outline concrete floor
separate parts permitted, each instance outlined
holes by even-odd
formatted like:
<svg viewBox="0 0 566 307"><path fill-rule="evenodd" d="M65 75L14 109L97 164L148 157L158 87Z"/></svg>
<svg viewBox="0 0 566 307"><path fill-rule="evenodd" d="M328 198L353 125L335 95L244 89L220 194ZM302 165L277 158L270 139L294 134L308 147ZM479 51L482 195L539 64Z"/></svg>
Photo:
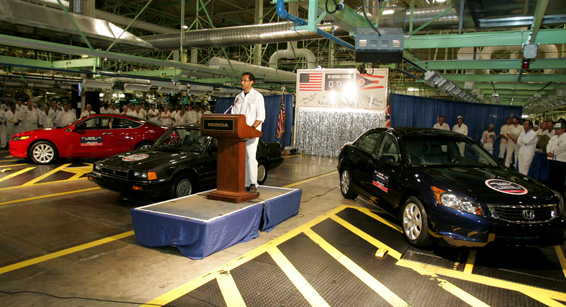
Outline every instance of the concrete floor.
<svg viewBox="0 0 566 307"><path fill-rule="evenodd" d="M397 222L380 209L362 199L345 200L340 193L336 159L307 156L288 157L281 166L269 173L265 186L302 188L301 208L298 215L282 223L270 232L260 232L256 239L230 247L200 260L192 260L184 256L174 247L147 248L136 244L129 209L149 204L145 201L125 198L114 192L104 190L85 179L85 174L92 169L91 161L62 161L57 165L39 166L11 158L6 151L0 151L0 301L2 306L115 306L141 305L200 306L241 306L238 300L228 301L225 291L203 295L208 285L217 285L206 281L206 277L214 274L234 276L233 283L249 306L283 306L325 305L317 303L317 292L332 306L373 306L390 304L400 306L429 306L435 304L447 306L537 306L566 304L566 246L560 246L541 249L488 249L476 250L440 248L421 250L410 247L403 239ZM283 277L270 285L290 284L289 280L305 278L309 283L301 287L291 285L279 303L266 303L266 285L254 283L263 272L265 278L267 267ZM276 257L278 249L294 265L268 265ZM302 276L284 271L294 266ZM383 247L388 250L384 257L376 256ZM242 271L248 271L246 278L242 278ZM314 291L304 291L311 284ZM305 271L305 260L310 271ZM194 284L203 285L193 289Z"/></svg>
<svg viewBox="0 0 566 307"><path fill-rule="evenodd" d="M260 232L260 236L254 240L233 246L201 260L192 260L182 256L175 247L146 248L135 243L135 237L131 234L112 242L96 245L98 240L129 232L133 229L129 210L148 203L124 198L117 193L101 189L85 179L57 181L50 183L28 183L35 178L52 170L57 166L39 166L33 170L35 175L25 179L25 174L2 180L6 176L36 165L11 160L3 151L0 168L10 170L0 174L3 186L0 195L0 266L9 271L0 275L0 300L3 306L114 306L120 303L143 304L252 250L334 208L341 203L357 204L343 199L338 188L338 176L336 172L336 159L307 156L287 157L282 165L269 173L265 185L284 186L318 176L312 180L293 186L303 189L301 209L297 216L284 222L269 233ZM32 265L27 265L23 261L78 247L78 251ZM79 161L77 168L88 169L87 165ZM89 244L94 246L82 249L82 244ZM21 265L16 270L8 265ZM9 180L16 186L6 186Z"/></svg>

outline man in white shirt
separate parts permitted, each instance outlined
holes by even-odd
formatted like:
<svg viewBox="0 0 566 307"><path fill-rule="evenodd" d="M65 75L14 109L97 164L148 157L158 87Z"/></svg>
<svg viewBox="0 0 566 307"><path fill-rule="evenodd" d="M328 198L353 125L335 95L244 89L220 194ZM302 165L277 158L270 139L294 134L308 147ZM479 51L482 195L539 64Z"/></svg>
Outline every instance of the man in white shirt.
<svg viewBox="0 0 566 307"><path fill-rule="evenodd" d="M6 148L8 140L7 141L6 128L6 121L7 121L4 108L2 107L0 107L0 148Z"/></svg>
<svg viewBox="0 0 566 307"><path fill-rule="evenodd" d="M508 143L506 157L505 166L508 167L513 163L516 167L518 162L518 149L517 140L524 128L519 124L519 118L515 116L512 119L512 125L508 129L507 135L508 139Z"/></svg>
<svg viewBox="0 0 566 307"><path fill-rule="evenodd" d="M452 131L460 133L467 136L468 134L468 127L463 122L463 118L462 116L458 116L457 119L457 124L453 126ZM463 142L457 143L460 150L461 155L464 156L465 148L465 143Z"/></svg>
<svg viewBox="0 0 566 307"><path fill-rule="evenodd" d="M565 189L566 167L566 134L564 133L566 129L566 125L561 122L557 122L554 126L555 135L552 137L547 146L547 151L549 166L548 182L547 185L564 196Z"/></svg>
<svg viewBox="0 0 566 307"><path fill-rule="evenodd" d="M169 127L173 125L173 114L170 112L169 107L170 106L166 106L165 105L164 110L161 114L161 124Z"/></svg>
<svg viewBox="0 0 566 307"><path fill-rule="evenodd" d="M517 140L517 144L519 148L518 153L518 160L519 172L527 176L535 153L537 139L536 134L533 130L533 125L531 120L523 120L523 130Z"/></svg>
<svg viewBox="0 0 566 307"><path fill-rule="evenodd" d="M260 131L266 116L264 99L261 93L260 93L253 88L253 84L255 83L255 78L253 74L248 72L244 72L241 77L241 86L243 90L236 98L231 113L234 114L242 114L246 116L246 124ZM246 141L246 166L245 183L246 187L249 187L249 191L253 193L257 193L257 185L258 163L256 158L257 148L259 142L259 138L254 138Z"/></svg>
<svg viewBox="0 0 566 307"><path fill-rule="evenodd" d="M458 116L457 119L457 124L453 126L452 131L460 133L467 136L468 134L468 127L463 122L463 118L462 116Z"/></svg>
<svg viewBox="0 0 566 307"><path fill-rule="evenodd" d="M75 113L71 110L71 106L69 104L65 104L63 108L65 109L57 115L55 125L56 123L56 127L64 127L77 120Z"/></svg>
<svg viewBox="0 0 566 307"><path fill-rule="evenodd" d="M484 148L493 155L494 148L493 147L496 136L494 130L494 125L490 123L487 130L483 132L482 137L481 143Z"/></svg>
<svg viewBox="0 0 566 307"><path fill-rule="evenodd" d="M187 114L189 119L189 124L197 123L198 121L198 115L197 113L191 105L190 107L189 105Z"/></svg>
<svg viewBox="0 0 566 307"><path fill-rule="evenodd" d="M39 126L39 113L37 109L33 107L33 102L29 101L28 100L27 107L23 108L20 110L22 117L22 131L27 131L37 129Z"/></svg>
<svg viewBox="0 0 566 307"><path fill-rule="evenodd" d="M41 109L44 109L40 112L40 116L39 125L43 128L50 128L54 127L54 124L53 117L49 116L51 115L50 113L52 109L48 106L45 106Z"/></svg>
<svg viewBox="0 0 566 307"><path fill-rule="evenodd" d="M500 143L499 158L503 158L507 157L505 155L507 150L508 144L508 136L507 138L508 128L512 125L512 121L511 117L507 117L506 124L501 127L500 130L500 135L501 139Z"/></svg>
<svg viewBox="0 0 566 307"><path fill-rule="evenodd" d="M22 123L22 118L21 114L17 109L17 108L16 104L12 103L10 106L10 110L9 110L5 112L6 122L7 127L6 128L6 138L8 143L12 137L15 133L23 131L20 127L22 126L21 121Z"/></svg>
<svg viewBox="0 0 566 307"><path fill-rule="evenodd" d="M432 127L435 129L440 129L449 131L450 129L449 125L446 123L445 122L445 116L441 115L438 118L438 122Z"/></svg>
<svg viewBox="0 0 566 307"><path fill-rule="evenodd" d="M149 120L156 123L161 124L160 111L157 109L155 104L151 104L151 109L149 110L147 115Z"/></svg>
<svg viewBox="0 0 566 307"><path fill-rule="evenodd" d="M189 124L189 117L184 108L181 108L179 112L177 114L175 118L175 125L182 125Z"/></svg>

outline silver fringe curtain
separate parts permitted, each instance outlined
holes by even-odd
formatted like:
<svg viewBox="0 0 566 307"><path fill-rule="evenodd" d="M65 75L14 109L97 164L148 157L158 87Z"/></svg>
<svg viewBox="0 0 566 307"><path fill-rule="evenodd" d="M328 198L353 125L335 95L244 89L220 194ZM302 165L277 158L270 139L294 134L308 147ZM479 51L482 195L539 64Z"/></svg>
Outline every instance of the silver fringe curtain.
<svg viewBox="0 0 566 307"><path fill-rule="evenodd" d="M341 148L345 143L353 141L362 133L372 128L381 127L383 123L383 113L373 112L362 110L348 109L298 108L296 120L296 146L299 152L310 155L330 157L337 157Z"/></svg>

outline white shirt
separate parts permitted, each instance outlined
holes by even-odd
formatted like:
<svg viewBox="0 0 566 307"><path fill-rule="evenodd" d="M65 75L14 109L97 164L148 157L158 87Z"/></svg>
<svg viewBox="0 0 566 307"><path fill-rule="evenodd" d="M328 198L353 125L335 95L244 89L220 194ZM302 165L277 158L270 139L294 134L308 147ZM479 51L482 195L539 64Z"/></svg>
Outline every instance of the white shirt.
<svg viewBox="0 0 566 307"><path fill-rule="evenodd" d="M546 149L548 153L552 152L554 156L553 158L547 158L550 160L555 160L563 162L566 162L566 133L562 133L560 136L556 135L551 138L548 144Z"/></svg>
<svg viewBox="0 0 566 307"><path fill-rule="evenodd" d="M458 124L454 125L452 131L460 133L467 136L468 134L468 127L463 122L461 126L458 126Z"/></svg>
<svg viewBox="0 0 566 307"><path fill-rule="evenodd" d="M161 115L161 121L162 125L167 126L171 126L173 123L173 115L172 113L168 111L163 111Z"/></svg>
<svg viewBox="0 0 566 307"><path fill-rule="evenodd" d="M512 124L512 125L508 127L508 133L515 138L518 138L523 131L523 126L519 125L516 126ZM510 140L510 144L514 144L516 143L512 141L514 140Z"/></svg>
<svg viewBox="0 0 566 307"><path fill-rule="evenodd" d="M20 121L19 125L21 125L22 117L20 112L16 110L13 112L10 110L9 110L5 112L5 115L7 123L7 127L12 128L19 126L14 124L19 121Z"/></svg>
<svg viewBox="0 0 566 307"><path fill-rule="evenodd" d="M152 110L154 109L150 109L148 112L148 120L150 120L157 123L160 123L160 111L158 109Z"/></svg>
<svg viewBox="0 0 566 307"><path fill-rule="evenodd" d="M262 125L265 120L266 116L264 99L261 93L257 92L253 87L246 96L243 91L235 98L235 102L230 114L242 114L246 116L246 121L247 125L251 126L258 120L262 122L255 128L261 131Z"/></svg>
<svg viewBox="0 0 566 307"><path fill-rule="evenodd" d="M185 114L188 114L188 118L189 124L197 123L198 121L198 116L196 111L192 110L190 111L189 111Z"/></svg>
<svg viewBox="0 0 566 307"><path fill-rule="evenodd" d="M438 123L437 123L432 127L435 129L440 129L450 131L450 129L449 125L445 122L441 125Z"/></svg>
<svg viewBox="0 0 566 307"><path fill-rule="evenodd" d="M27 107L21 111L22 115L22 120L23 130L26 131L36 129L38 128L39 120L39 113L37 109L33 108L30 111Z"/></svg>
<svg viewBox="0 0 566 307"><path fill-rule="evenodd" d="M62 112L58 115L56 120L55 123L57 127L64 127L73 122L76 120L76 116L74 112L69 110L70 111L64 111Z"/></svg>
<svg viewBox="0 0 566 307"><path fill-rule="evenodd" d="M494 141L496 136L494 131L488 132L488 130L485 130L482 135L482 144L484 148L493 148Z"/></svg>
<svg viewBox="0 0 566 307"><path fill-rule="evenodd" d="M54 123L53 119L50 115L51 115L51 111L49 115L45 113L46 112L41 112L40 115L40 125L44 128L50 128L54 127Z"/></svg>
<svg viewBox="0 0 566 307"><path fill-rule="evenodd" d="M180 125L189 124L189 117L187 113L184 113L182 116L180 111L176 116L175 119L175 123L176 125Z"/></svg>
<svg viewBox="0 0 566 307"><path fill-rule="evenodd" d="M500 130L500 135L505 136L505 138L501 137L501 143L504 144L508 143L507 137L508 129L511 125L508 125L506 124L502 126Z"/></svg>
<svg viewBox="0 0 566 307"><path fill-rule="evenodd" d="M519 154L522 155L534 155L536 147L537 140L536 133L531 128L528 132L522 131L518 139L517 138L517 143L519 146Z"/></svg>

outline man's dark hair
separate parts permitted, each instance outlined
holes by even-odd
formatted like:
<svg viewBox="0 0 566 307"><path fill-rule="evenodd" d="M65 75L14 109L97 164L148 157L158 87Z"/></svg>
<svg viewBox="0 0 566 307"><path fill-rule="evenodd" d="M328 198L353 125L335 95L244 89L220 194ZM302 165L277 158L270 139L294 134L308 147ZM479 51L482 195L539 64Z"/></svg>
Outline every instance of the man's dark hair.
<svg viewBox="0 0 566 307"><path fill-rule="evenodd" d="M439 115L438 118L445 118L445 116L443 115Z"/></svg>
<svg viewBox="0 0 566 307"><path fill-rule="evenodd" d="M523 123L529 122L528 123L531 128L533 125L532 121L528 119L524 120Z"/></svg>
<svg viewBox="0 0 566 307"><path fill-rule="evenodd" d="M518 116L514 116L513 119L517 119L519 122L519 117Z"/></svg>
<svg viewBox="0 0 566 307"><path fill-rule="evenodd" d="M244 72L242 75L242 77L246 75L248 75L250 81L254 81L255 84L255 76L250 72Z"/></svg>

